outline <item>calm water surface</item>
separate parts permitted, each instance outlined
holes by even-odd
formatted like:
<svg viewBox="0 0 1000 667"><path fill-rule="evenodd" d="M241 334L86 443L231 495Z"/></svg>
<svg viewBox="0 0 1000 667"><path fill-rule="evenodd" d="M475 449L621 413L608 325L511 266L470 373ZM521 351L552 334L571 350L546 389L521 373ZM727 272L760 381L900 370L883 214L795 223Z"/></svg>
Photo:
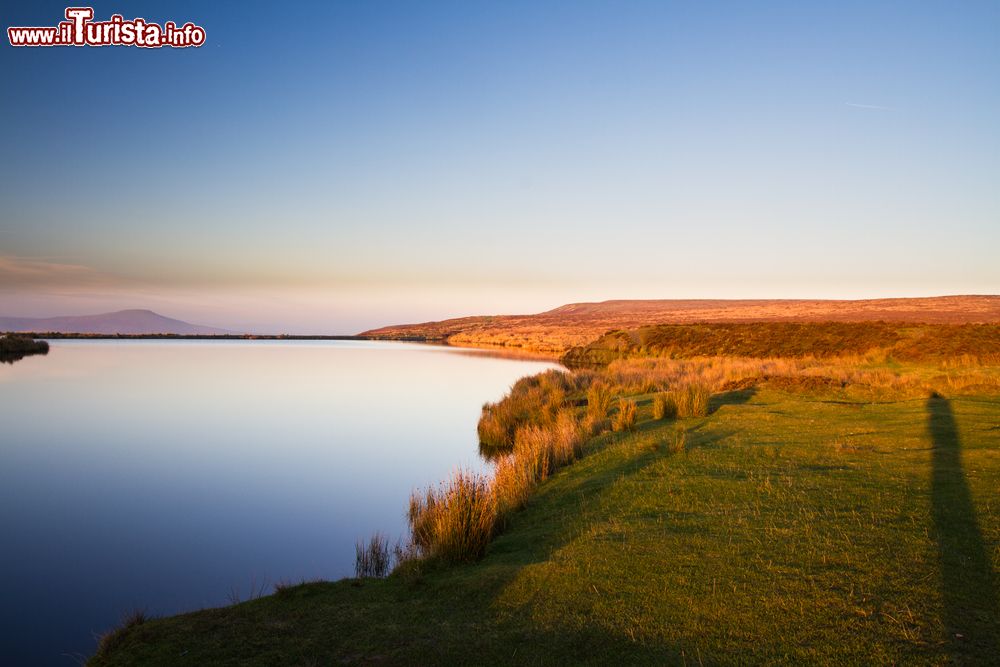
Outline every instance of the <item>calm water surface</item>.
<svg viewBox="0 0 1000 667"><path fill-rule="evenodd" d="M378 530L395 537L405 534L404 509L412 489L438 482L458 465L480 469L475 428L482 402L499 398L517 378L555 366L544 362L503 359L476 352L406 344L355 342L53 341L50 354L0 366L0 584L0 664L75 664L74 657L92 653L95 636L114 624L123 612L138 607L158 615L224 604L235 594L245 599L252 586L271 588L274 582L349 576L353 572L354 542Z"/></svg>

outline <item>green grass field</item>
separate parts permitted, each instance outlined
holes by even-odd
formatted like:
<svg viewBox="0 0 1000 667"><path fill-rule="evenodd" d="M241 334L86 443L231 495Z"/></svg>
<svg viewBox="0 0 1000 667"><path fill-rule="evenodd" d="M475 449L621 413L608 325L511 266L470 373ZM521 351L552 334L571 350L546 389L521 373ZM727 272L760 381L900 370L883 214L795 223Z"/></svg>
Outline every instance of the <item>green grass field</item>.
<svg viewBox="0 0 1000 667"><path fill-rule="evenodd" d="M997 573L1000 565L1000 398L996 396L926 397L872 403L855 401L837 391L786 393L766 386L714 395L708 417L653 422L650 395L639 396L639 425L634 432L604 434L588 442L585 457L547 480L477 564L404 568L387 579L307 584L239 605L146 622L120 634L113 649L94 658L94 665L329 664L338 662L396 664L652 664L838 663L986 664L1000 660L1000 608ZM676 428L684 428L684 450L675 452Z"/></svg>

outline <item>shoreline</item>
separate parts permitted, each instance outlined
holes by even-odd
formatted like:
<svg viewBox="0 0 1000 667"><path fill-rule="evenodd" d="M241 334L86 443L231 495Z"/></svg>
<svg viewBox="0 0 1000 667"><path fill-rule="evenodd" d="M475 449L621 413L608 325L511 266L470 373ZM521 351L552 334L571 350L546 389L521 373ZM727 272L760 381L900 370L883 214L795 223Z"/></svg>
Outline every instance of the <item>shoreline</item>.
<svg viewBox="0 0 1000 667"><path fill-rule="evenodd" d="M561 358L560 354L542 352L514 346L488 344L454 343L444 340L429 339L421 336L403 337L391 337L356 335L303 335L281 334L105 334L42 332L19 333L15 335L35 338L39 340L193 340L215 341L252 340L283 341L362 341L408 343L415 343L435 347L444 347L462 350L485 352L501 358L529 359L559 362Z"/></svg>
<svg viewBox="0 0 1000 667"><path fill-rule="evenodd" d="M74 333L52 332L17 332L16 335L27 336L42 340L81 339L106 340L131 339L140 340L144 339L155 340L169 339L190 340L379 340L371 337L352 335L298 335L276 334L185 334L155 333L132 334L120 333ZM422 342L417 340L407 340L399 339L403 342Z"/></svg>
<svg viewBox="0 0 1000 667"><path fill-rule="evenodd" d="M956 509L949 495L938 493L932 504L906 502L931 495L931 488L973 483L976 497L992 486L999 470L988 465L995 436L986 431L1000 409L996 367L961 367L955 373L969 376L967 389L940 375L936 365L892 366L855 360L758 360L718 364L662 359L664 376L637 359L623 374L602 376L615 384L605 415L614 416L628 403L639 415L620 429L603 426L581 443L574 463L544 473L473 557L450 564L446 556L411 562L389 575L278 586L274 594L240 604L128 624L113 633L91 664L170 664L180 650L202 663L271 664L302 655L397 664L514 663L509 646L518 645L517 661L670 663L691 652L725 663L752 601L754 636L738 642L738 649L762 660L791 655L802 661L860 659L874 650L896 662L985 657L993 647L980 643L933 642L938 622L949 615L975 638L988 636L992 628L976 619L994 609L979 592L991 581L988 561L975 569L976 584L951 592L962 604L916 604L938 599L937 574L951 575L953 565L918 556L965 535L939 517L978 511L987 534L996 530L996 515L980 502ZM856 558L883 543L910 554L906 561L921 572L898 590L871 595L894 564L884 558ZM657 398L691 380L716 386L702 410L657 414ZM968 479L922 454L921 444L953 449L958 441L956 421L970 434L967 465L978 473ZM904 605L915 610L909 632L924 640L918 646L898 640L894 618L875 613L880 605ZM788 623L787 599L805 600L823 623ZM898 507L907 508L906 525L938 524L943 535L917 530L899 532ZM581 412L582 387L565 391L564 405ZM857 598L836 583L847 574L867 595ZM261 638L251 651L247 642L218 644L218 635ZM761 530L797 535L798 543L762 539ZM812 368L827 378L851 370L850 383L820 382ZM627 625L616 625L619 607L605 607L608 599L630 611ZM772 561L795 573L775 583ZM832 584L815 587L817 571L834 578ZM699 619L711 612L715 629L708 631ZM977 382L983 373L995 380L988 389ZM634 586L641 580L645 598L637 602ZM912 400L874 401L883 394ZM294 622L295 633L272 631ZM598 398L587 390L583 407ZM928 384L948 393L928 394ZM887 469L884 454L897 453ZM567 610L577 624L566 624Z"/></svg>
<svg viewBox="0 0 1000 667"><path fill-rule="evenodd" d="M291 618L311 629L300 639L269 635L266 643L277 663L305 644L323 656L393 655L393 661L430 664L436 661L402 639L446 623L457 629L443 647L457 661L465 659L469 633L485 627L501 641L486 641L475 648L501 663L504 647L524 636L537 637L541 656L557 645L567 659L585 658L531 623L510 624L516 605L500 615L462 608L452 589L507 605L506 584L517 585L526 599L539 600L539 615L567 605L593 629L604 627L603 616L577 595L572 571L592 572L592 591L610 591L631 605L637 579L664 579L654 613L641 621L654 640L639 661L668 659L676 639L686 644L704 631L682 611L687 601L709 604L696 580L717 576L710 559L694 579L672 579L671 571L705 546L728 559L731 543L713 542L709 534L688 538L683 529L694 506L699 524L713 524L714 535L746 529L742 544L756 545L760 498L773 500L772 528L812 539L794 508L811 502L830 532L891 526L888 514L867 527L820 511L846 493L862 503L869 481L854 482L828 471L842 469L846 458L882 486L895 477L881 477L872 456L892 450L898 439L935 438L941 420L952 419L952 404L973 431L993 422L1000 407L1000 381L993 327L986 339L933 340L930 358L898 360L884 352L897 344L895 327L883 323L758 326L767 352L779 350L791 356L761 357L752 337L725 338L724 356L688 359L682 354L720 345L714 335L749 325L650 328L642 340L614 331L594 342L594 350L616 351L622 359L565 376L540 374L520 380L500 402L483 407L494 420L484 430L505 441L499 473L487 479L458 473L410 501L411 544L396 556L376 534L364 555L385 566L335 581L276 586L274 594L242 604L126 624L106 635L91 664L169 663L169 653L182 645L205 662L259 660L232 647L214 653L215 630L219 625L256 633ZM532 355L516 347L363 336L299 336L63 335L75 339L365 340L420 343L470 353L522 358ZM760 553L781 560L807 578L816 564L779 544L748 547L729 567L729 576L749 585L719 619L738 625L748 596L765 585L753 579ZM782 617L784 596L820 595L830 610L826 623L846 628L853 619L835 612L843 603L837 590L799 590L793 584L769 597L758 623L767 625ZM615 541L600 538L609 531L658 558L636 562L641 571L602 570L601 563L620 558ZM574 518L569 543L583 539L588 547L564 558L535 542L562 544L568 510ZM627 497L608 503L586 501L577 491L590 486L598 498L623 484L634 488L636 505ZM719 513L713 502L723 493L739 493L740 520ZM928 478L923 457L895 464L905 476ZM726 653L729 635L706 639L702 650L717 659ZM530 572L544 567L559 585L541 592ZM837 561L845 564L855 557L861 532L843 544ZM874 632L852 651L890 635L890 625L873 623ZM656 618L672 614L680 633L659 634ZM772 477L795 489L823 488L818 494L774 492ZM631 654L633 646L612 644L603 658L612 661ZM921 553L935 546L914 532L902 537ZM990 361L953 356L973 343ZM934 594L930 588L906 592L902 600L909 604ZM875 563L865 575L874 581L884 577L886 564ZM794 646L775 639L763 649L784 653ZM922 637L937 620L931 612L920 620ZM776 403L791 417L778 419L767 407ZM408 609L434 607L430 621ZM826 638L821 648L838 652L843 644ZM354 616L370 616L371 626L355 627ZM798 438L805 422L813 432L805 444ZM992 572L986 563L975 575L988 582ZM879 649L905 663L889 642ZM807 628L796 629L806 644L814 641ZM810 340L834 356L816 356ZM906 425L879 431L886 419ZM895 505L912 496L904 484ZM983 325L966 325L953 331L975 332ZM977 645L968 652L975 658L988 652ZM960 622L975 625L975 618L962 612ZM552 611L551 623L561 623L562 611ZM985 396L988 407L977 406L973 396ZM955 511L942 500L937 514ZM678 333L702 332L690 341ZM480 448L487 441L480 419ZM830 548L822 540L809 548ZM915 523L934 519L920 514ZM882 539L899 538L884 530Z"/></svg>

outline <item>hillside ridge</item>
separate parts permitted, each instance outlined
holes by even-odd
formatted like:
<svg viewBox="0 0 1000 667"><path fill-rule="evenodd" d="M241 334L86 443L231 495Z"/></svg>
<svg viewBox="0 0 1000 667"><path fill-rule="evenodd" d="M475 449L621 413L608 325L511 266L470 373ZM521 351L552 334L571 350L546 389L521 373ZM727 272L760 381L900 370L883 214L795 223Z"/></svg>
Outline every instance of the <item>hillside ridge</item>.
<svg viewBox="0 0 1000 667"><path fill-rule="evenodd" d="M233 333L227 330L188 322L164 316L148 309L129 309L100 314L76 316L61 316L45 318L0 317L0 331L46 333L115 334L169 334L192 335L221 335Z"/></svg>
<svg viewBox="0 0 1000 667"><path fill-rule="evenodd" d="M812 299L707 299L617 300L571 303L538 314L520 315L471 316L431 322L387 326L363 332L362 336L379 339L415 338L464 346L516 348L558 356L572 348L588 344L608 331L660 324L744 322L814 322L818 321L847 322L877 321L940 324L1000 323L1000 295L950 295L935 297L910 297L852 300Z"/></svg>

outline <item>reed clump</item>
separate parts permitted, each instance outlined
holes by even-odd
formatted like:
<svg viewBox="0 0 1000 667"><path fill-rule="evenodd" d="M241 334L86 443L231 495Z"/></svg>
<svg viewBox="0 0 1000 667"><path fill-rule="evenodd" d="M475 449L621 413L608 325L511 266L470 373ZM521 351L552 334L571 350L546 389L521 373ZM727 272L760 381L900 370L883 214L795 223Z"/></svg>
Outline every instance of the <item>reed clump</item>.
<svg viewBox="0 0 1000 667"><path fill-rule="evenodd" d="M591 437L600 435L611 430L613 424L608 417L598 418L588 414L581 420L581 427L585 434Z"/></svg>
<svg viewBox="0 0 1000 667"><path fill-rule="evenodd" d="M586 434L572 411L564 408L547 425L526 424L517 431L513 450L496 458L494 474L489 477L458 470L447 483L436 489L412 496L408 515L413 546L420 555L441 559L448 562L470 562L480 558L494 535L505 526L510 514L524 506L536 486L560 468L570 463L581 455Z"/></svg>
<svg viewBox="0 0 1000 667"><path fill-rule="evenodd" d="M706 416L708 413L708 406L711 393L707 386L701 384L693 383L679 389L674 395L676 403L678 417L695 417Z"/></svg>
<svg viewBox="0 0 1000 667"><path fill-rule="evenodd" d="M586 434L582 426L568 409L561 413L554 424L547 427L528 426L519 431L513 453L497 462L493 487L497 500L499 521L505 522L509 513L523 507L534 488L560 468L571 463L581 455Z"/></svg>
<svg viewBox="0 0 1000 667"><path fill-rule="evenodd" d="M495 403L484 404L478 427L481 454L490 458L511 452L514 448L516 435L519 429L526 425L544 426L553 423L565 403L567 394L577 390L577 381L568 373L557 371L548 371L541 374L521 379L514 384L507 396Z"/></svg>
<svg viewBox="0 0 1000 667"><path fill-rule="evenodd" d="M382 533L376 533L366 542L356 542L355 577L360 578L383 578L390 573L392 558L388 540Z"/></svg>
<svg viewBox="0 0 1000 667"><path fill-rule="evenodd" d="M411 498L408 514L412 539L417 548L425 555L440 558L449 562L467 562L476 560L481 557L493 536L496 524L496 505L489 478L476 473L457 469L450 479L436 489L430 489L424 494L414 494Z"/></svg>
<svg viewBox="0 0 1000 667"><path fill-rule="evenodd" d="M508 454L496 460L493 481L493 490L497 505L497 512L498 522L506 523L510 514L523 507L527 502L537 483L534 473L537 469L533 461L527 461L512 454Z"/></svg>
<svg viewBox="0 0 1000 667"><path fill-rule="evenodd" d="M612 402L614 397L614 390L607 384L599 379L591 384L587 392L587 415L595 419L604 419L608 414L612 406Z"/></svg>
<svg viewBox="0 0 1000 667"><path fill-rule="evenodd" d="M615 415L612 425L612 429L617 432L628 431L634 429L637 419L637 405L635 401L630 399L619 398L618 403L618 409Z"/></svg>
<svg viewBox="0 0 1000 667"><path fill-rule="evenodd" d="M653 419L657 420L672 419L678 417L678 409L676 397L672 393L662 392L654 396L652 406Z"/></svg>
<svg viewBox="0 0 1000 667"><path fill-rule="evenodd" d="M557 418L554 424L547 427L529 426L525 427L518 432L514 450L514 456L531 463L535 473L534 477L539 481L544 481L554 470L571 462L580 454L583 441L580 435L580 427L572 413L564 410Z"/></svg>

